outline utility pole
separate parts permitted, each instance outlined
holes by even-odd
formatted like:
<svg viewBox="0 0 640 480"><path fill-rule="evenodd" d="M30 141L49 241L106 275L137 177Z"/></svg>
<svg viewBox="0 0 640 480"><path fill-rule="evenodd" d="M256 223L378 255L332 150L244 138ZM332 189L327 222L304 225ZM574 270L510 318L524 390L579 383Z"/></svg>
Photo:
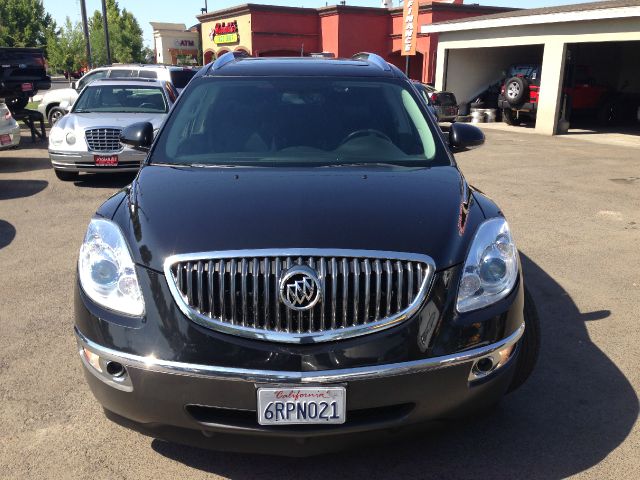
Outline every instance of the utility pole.
<svg viewBox="0 0 640 480"><path fill-rule="evenodd" d="M102 0L102 7L103 25L105 37L106 56L107 62L110 66L111 62L112 64L111 57L108 26L107 15L106 0Z"/></svg>
<svg viewBox="0 0 640 480"><path fill-rule="evenodd" d="M80 0L82 21L83 25L83 31L85 39L86 49L87 62L87 66L90 70L92 67L92 59L89 32L87 19L86 10L85 0Z"/></svg>

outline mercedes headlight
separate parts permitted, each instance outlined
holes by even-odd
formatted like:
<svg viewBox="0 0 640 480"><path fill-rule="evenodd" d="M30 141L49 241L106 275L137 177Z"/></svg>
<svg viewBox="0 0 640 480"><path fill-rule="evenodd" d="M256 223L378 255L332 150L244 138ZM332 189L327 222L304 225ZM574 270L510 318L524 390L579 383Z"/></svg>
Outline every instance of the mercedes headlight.
<svg viewBox="0 0 640 480"><path fill-rule="evenodd" d="M78 269L80 283L85 293L95 302L111 310L134 316L142 316L144 312L144 302L135 270L135 266L125 240L118 226L114 223L105 219L96 218L91 220L80 253Z"/></svg>
<svg viewBox="0 0 640 480"><path fill-rule="evenodd" d="M72 132L70 132L66 134L66 142L70 145L74 145L76 141L76 138L74 133Z"/></svg>
<svg viewBox="0 0 640 480"><path fill-rule="evenodd" d="M508 224L504 218L494 218L483 222L477 230L465 262L462 276L459 287L456 308L461 313L478 309L495 303L509 294L516 282L518 275L518 253L510 232Z"/></svg>
<svg viewBox="0 0 640 480"><path fill-rule="evenodd" d="M64 132L59 128L54 128L56 127L52 128L49 136L50 142L53 145L57 146L63 143L64 139Z"/></svg>

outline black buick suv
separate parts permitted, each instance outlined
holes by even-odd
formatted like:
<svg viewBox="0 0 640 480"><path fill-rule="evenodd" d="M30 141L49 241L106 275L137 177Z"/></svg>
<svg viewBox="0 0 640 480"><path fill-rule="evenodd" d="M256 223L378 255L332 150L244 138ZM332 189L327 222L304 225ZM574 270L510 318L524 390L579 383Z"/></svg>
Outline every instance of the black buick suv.
<svg viewBox="0 0 640 480"><path fill-rule="evenodd" d="M200 70L179 98L157 135L149 122L130 125L121 133L121 142L149 152L134 182L105 202L91 221L80 252L75 305L78 350L89 386L111 420L157 438L216 449L306 455L349 446L400 428L482 412L529 377L537 356L538 320L524 285L518 254L507 222L494 202L468 185L451 154L484 143L480 129L456 122L445 138L422 98L402 72L374 54L359 54L351 59L299 58L241 58L228 53Z"/></svg>

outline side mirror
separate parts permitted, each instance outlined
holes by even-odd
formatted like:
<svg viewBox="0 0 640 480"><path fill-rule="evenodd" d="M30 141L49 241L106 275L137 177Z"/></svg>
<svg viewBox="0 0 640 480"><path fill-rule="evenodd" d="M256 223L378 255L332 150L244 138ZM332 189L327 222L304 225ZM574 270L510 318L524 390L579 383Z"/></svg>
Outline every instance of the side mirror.
<svg viewBox="0 0 640 480"><path fill-rule="evenodd" d="M72 89L77 90L77 82L75 81L74 80L71 84L71 88L74 88Z"/></svg>
<svg viewBox="0 0 640 480"><path fill-rule="evenodd" d="M148 151L154 139L154 130L153 125L149 122L138 122L125 127L121 132L120 137L120 141L122 144L127 145L137 150L144 151Z"/></svg>
<svg viewBox="0 0 640 480"><path fill-rule="evenodd" d="M478 147L485 143L485 136L481 129L475 126L463 123L456 122L451 125L449 133L449 143L450 149L454 152L458 152Z"/></svg>

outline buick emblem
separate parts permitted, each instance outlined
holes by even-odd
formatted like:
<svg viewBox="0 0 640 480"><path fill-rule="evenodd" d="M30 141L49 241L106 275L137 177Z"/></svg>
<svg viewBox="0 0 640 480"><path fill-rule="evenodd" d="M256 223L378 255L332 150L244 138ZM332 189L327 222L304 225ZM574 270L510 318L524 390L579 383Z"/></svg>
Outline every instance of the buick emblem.
<svg viewBox="0 0 640 480"><path fill-rule="evenodd" d="M292 310L299 311L303 311L308 310L315 306L319 300L321 293L320 283L316 273L311 267L300 265L291 268L285 272L280 282L280 297L283 303Z"/></svg>

